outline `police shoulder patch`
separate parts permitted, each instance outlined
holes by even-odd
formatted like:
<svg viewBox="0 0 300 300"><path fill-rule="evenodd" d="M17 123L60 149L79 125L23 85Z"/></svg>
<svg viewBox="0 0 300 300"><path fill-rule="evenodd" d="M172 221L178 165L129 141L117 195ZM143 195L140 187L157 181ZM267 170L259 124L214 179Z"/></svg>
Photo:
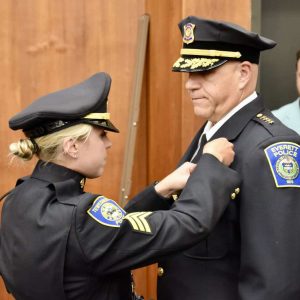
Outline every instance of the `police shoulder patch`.
<svg viewBox="0 0 300 300"><path fill-rule="evenodd" d="M116 202L103 196L99 196L94 201L92 206L87 212L92 218L103 225L111 227L120 227L120 223L121 224L126 213Z"/></svg>
<svg viewBox="0 0 300 300"><path fill-rule="evenodd" d="M278 142L269 146L264 150L275 181L276 187L280 188L287 187L300 187L299 165L300 161L300 147L298 144L291 142Z"/></svg>

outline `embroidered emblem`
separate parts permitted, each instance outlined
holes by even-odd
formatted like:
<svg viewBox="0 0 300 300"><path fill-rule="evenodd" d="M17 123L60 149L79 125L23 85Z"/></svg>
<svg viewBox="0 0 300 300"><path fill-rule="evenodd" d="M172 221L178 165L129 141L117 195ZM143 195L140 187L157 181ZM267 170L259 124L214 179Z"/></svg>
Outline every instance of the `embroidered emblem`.
<svg viewBox="0 0 300 300"><path fill-rule="evenodd" d="M191 23L188 23L184 25L184 31L183 42L187 44L189 44L193 42L194 40L194 31L195 25Z"/></svg>
<svg viewBox="0 0 300 300"><path fill-rule="evenodd" d="M87 212L92 218L103 225L113 227L120 227L120 223L121 224L126 213L116 202L103 196L99 196L94 202L92 206Z"/></svg>
<svg viewBox="0 0 300 300"><path fill-rule="evenodd" d="M191 58L193 59L182 58L180 57L173 65L174 68L179 68L183 69L188 68L193 69L191 70L201 67L206 68L214 66L214 65L221 60L217 59L213 58L214 59L206 58Z"/></svg>
<svg viewBox="0 0 300 300"><path fill-rule="evenodd" d="M150 225L146 219L148 216L152 214L152 212L134 212L136 213L131 213L126 215L124 218L124 219L128 220L134 230L139 232L148 233L152 233Z"/></svg>
<svg viewBox="0 0 300 300"><path fill-rule="evenodd" d="M300 147L298 144L290 142L279 142L269 146L264 150L268 160L273 176L275 181L276 187L300 187L299 165L300 159Z"/></svg>

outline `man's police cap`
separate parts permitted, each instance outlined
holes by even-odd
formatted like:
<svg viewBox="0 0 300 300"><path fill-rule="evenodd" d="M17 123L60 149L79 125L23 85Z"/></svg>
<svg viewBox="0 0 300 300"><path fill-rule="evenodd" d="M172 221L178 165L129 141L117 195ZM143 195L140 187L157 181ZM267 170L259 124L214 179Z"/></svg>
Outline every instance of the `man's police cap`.
<svg viewBox="0 0 300 300"><path fill-rule="evenodd" d="M107 111L107 101L111 83L111 77L107 74L103 72L96 74L84 81L68 88L54 92L39 98L21 112L14 116L9 121L9 127L14 130L22 129L27 137L32 138L38 137L81 123L85 123L101 127L106 130L116 132L120 131L114 126L110 120L110 115Z"/></svg>
<svg viewBox="0 0 300 300"><path fill-rule="evenodd" d="M193 16L189 16L181 21L178 25L183 38L183 46L180 53L181 57L173 64L173 71L178 72L197 72L206 71L222 65L229 60L246 61L253 63L258 64L259 60L260 51L273 48L277 43L256 33L248 31L238 25L226 22L204 19Z"/></svg>

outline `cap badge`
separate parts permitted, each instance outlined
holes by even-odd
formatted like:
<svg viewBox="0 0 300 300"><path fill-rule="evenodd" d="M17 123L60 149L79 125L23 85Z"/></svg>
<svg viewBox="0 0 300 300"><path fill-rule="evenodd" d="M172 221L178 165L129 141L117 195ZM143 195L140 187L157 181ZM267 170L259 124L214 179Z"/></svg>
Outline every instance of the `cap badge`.
<svg viewBox="0 0 300 300"><path fill-rule="evenodd" d="M194 31L195 25L191 23L188 23L184 25L184 31L183 42L187 44L189 44L193 42L194 40Z"/></svg>
<svg viewBox="0 0 300 300"><path fill-rule="evenodd" d="M272 172L275 183L277 188L284 187L300 187L299 165L300 161L300 147L298 144L290 142L279 142L269 146L264 150Z"/></svg>

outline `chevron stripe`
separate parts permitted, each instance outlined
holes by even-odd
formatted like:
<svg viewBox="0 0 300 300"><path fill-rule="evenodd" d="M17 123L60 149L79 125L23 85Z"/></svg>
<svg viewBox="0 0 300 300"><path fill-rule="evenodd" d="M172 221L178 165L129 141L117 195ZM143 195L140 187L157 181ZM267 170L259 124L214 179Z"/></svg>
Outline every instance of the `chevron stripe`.
<svg viewBox="0 0 300 300"><path fill-rule="evenodd" d="M143 213L144 212L139 212L141 213L137 213L131 216L135 221L136 222L138 227L140 231L145 232L146 230L143 224L143 223L140 218Z"/></svg>
<svg viewBox="0 0 300 300"><path fill-rule="evenodd" d="M137 225L135 221L130 215L126 215L123 219L123 220L126 219L127 219L133 228L134 230L139 231L138 225Z"/></svg>
<svg viewBox="0 0 300 300"><path fill-rule="evenodd" d="M153 213L151 212L133 212L135 213L131 213L125 216L124 219L127 219L135 231L143 232L148 233L152 233L151 228L146 218L147 217Z"/></svg>
<svg viewBox="0 0 300 300"><path fill-rule="evenodd" d="M147 233L151 233L152 232L149 224L147 220L146 221L146 217L147 217L153 213L151 212L145 212L143 215L139 216L140 219L144 226Z"/></svg>

